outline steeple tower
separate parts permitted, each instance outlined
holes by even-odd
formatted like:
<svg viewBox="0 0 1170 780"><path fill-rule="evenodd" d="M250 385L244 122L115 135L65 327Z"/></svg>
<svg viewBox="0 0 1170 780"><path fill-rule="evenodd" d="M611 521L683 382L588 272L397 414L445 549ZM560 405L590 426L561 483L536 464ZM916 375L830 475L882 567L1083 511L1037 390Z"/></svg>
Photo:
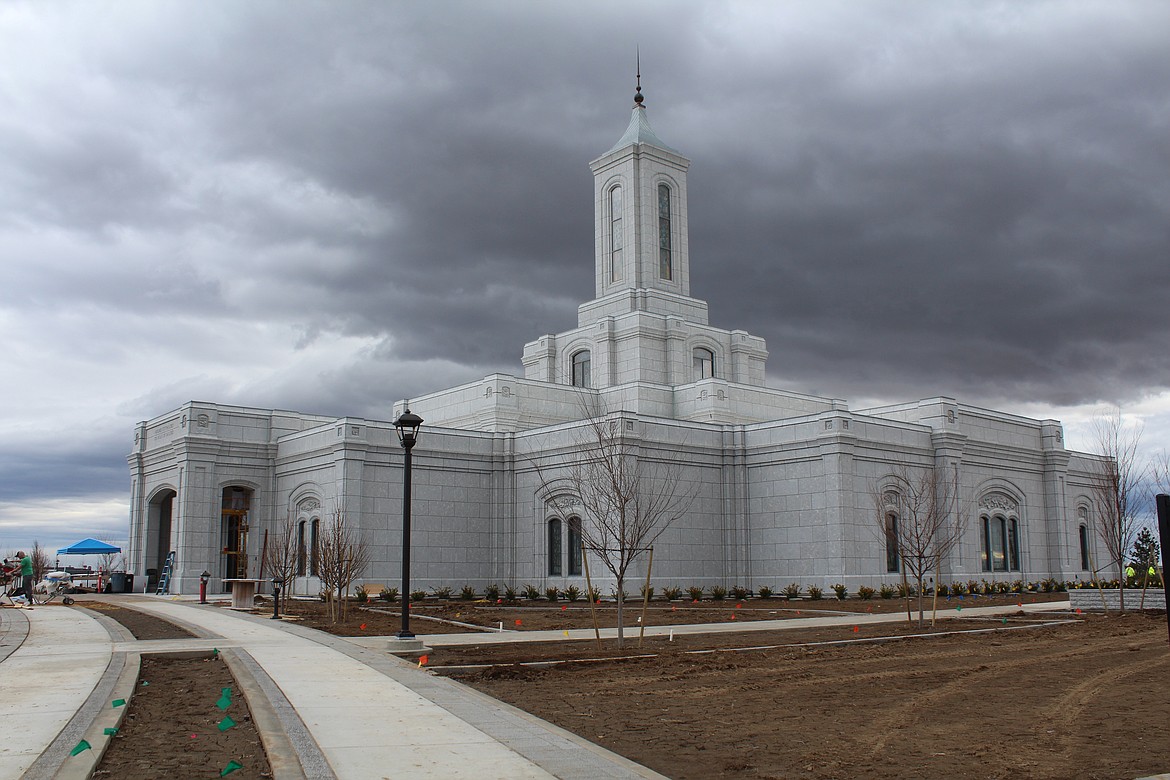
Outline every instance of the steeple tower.
<svg viewBox="0 0 1170 780"><path fill-rule="evenodd" d="M626 130L613 147L590 164L595 184L595 299L579 309L579 323L636 310L680 316L693 321L707 322L706 304L690 298L688 221L687 214L687 171L691 161L660 139L651 127L641 86L639 62L632 114Z"/></svg>

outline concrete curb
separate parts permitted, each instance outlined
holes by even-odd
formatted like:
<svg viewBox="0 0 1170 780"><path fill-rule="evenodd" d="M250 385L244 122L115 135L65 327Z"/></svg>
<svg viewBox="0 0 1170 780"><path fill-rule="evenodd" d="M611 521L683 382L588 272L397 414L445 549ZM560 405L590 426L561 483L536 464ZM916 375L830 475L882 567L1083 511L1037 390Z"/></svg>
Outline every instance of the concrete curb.
<svg viewBox="0 0 1170 780"><path fill-rule="evenodd" d="M227 647L218 650L241 689L264 748L275 780L337 780L324 755L295 710L276 684L244 649ZM195 624L169 615L167 620L194 634L201 641L226 639ZM121 605L133 610L133 600L126 600ZM159 653L174 654L174 650L160 648ZM138 610L144 614L159 617L151 611ZM201 650L199 655L206 655L209 651Z"/></svg>
<svg viewBox="0 0 1170 780"><path fill-rule="evenodd" d="M0 612L0 636L4 641L0 643L0 662L2 662L19 648L27 638L29 633L29 621L19 608L2 608Z"/></svg>
<svg viewBox="0 0 1170 780"><path fill-rule="evenodd" d="M102 677L78 710L49 746L24 773L21 780L38 780L52 778L89 778L108 746L111 738L103 732L105 728L119 728L127 707L112 708L112 701L120 698L129 700L137 681L141 661L137 654L126 652L114 652ZM104 628L114 641L123 636L130 636L128 631L110 618L90 610L87 614ZM92 748L73 757L69 754L84 738Z"/></svg>

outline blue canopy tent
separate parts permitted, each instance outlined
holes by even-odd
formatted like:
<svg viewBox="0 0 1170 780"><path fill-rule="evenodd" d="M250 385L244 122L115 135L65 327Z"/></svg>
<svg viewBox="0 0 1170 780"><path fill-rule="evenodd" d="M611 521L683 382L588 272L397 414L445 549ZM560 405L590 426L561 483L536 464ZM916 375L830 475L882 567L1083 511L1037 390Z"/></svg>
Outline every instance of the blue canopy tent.
<svg viewBox="0 0 1170 780"><path fill-rule="evenodd" d="M56 550L58 555L97 555L121 552L121 548L92 538L87 538L70 546Z"/></svg>

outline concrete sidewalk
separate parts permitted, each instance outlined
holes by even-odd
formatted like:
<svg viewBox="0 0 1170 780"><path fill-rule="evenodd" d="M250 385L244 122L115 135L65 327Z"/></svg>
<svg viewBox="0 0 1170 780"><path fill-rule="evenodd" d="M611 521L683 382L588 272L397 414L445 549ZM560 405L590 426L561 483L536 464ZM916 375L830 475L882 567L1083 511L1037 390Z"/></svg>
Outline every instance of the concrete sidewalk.
<svg viewBox="0 0 1170 780"><path fill-rule="evenodd" d="M0 750L0 780L19 778L43 753L57 753L56 763L40 759L33 775L51 778L59 766L69 770L68 750L78 739L61 731L84 707L109 709L109 692L98 681L123 667L120 658L137 653L222 648L239 657L278 711L292 752L302 759L296 772L285 776L343 778L655 778L662 776L528 714L386 654L387 639L378 650L364 649L337 637L290 624L224 609L140 596L124 596L104 599L157 615L196 631L201 639L140 641L113 636L87 611L62 607L39 608L28 612L4 611L0 637L0 682L5 690L22 691L22 700L41 702L28 710L27 727L8 730ZM2 651L17 642L20 646L5 660ZM323 757L315 767L304 755ZM24 616L31 619L24 637Z"/></svg>
<svg viewBox="0 0 1170 780"><path fill-rule="evenodd" d="M0 745L0 780L53 776L97 712L107 709L116 678L125 675L122 660L141 652L167 652L218 647L241 659L245 685L279 716L269 719L292 755L273 757L273 768L296 766L287 776L322 778L617 778L652 778L661 776L530 715L387 654L388 637L340 638L292 624L211 606L147 596L126 595L103 599L154 614L191 629L198 639L138 641L92 612L60 606L0 610L0 690L16 693L19 705ZM822 615L767 621L646 627L647 636L764 631L904 621L904 613ZM564 631L505 631L467 634L434 634L421 637L432 647L565 640ZM940 617L977 617L1068 610L1067 601L1036 604L939 610ZM593 639L591 628L567 631L570 639ZM602 637L616 636L616 629L603 629Z"/></svg>
<svg viewBox="0 0 1170 780"><path fill-rule="evenodd" d="M81 708L104 677L112 657L112 642L105 629L84 612L61 606L41 606L31 609L0 609L0 686L9 714L0 743L0 778L20 778L53 742Z"/></svg>

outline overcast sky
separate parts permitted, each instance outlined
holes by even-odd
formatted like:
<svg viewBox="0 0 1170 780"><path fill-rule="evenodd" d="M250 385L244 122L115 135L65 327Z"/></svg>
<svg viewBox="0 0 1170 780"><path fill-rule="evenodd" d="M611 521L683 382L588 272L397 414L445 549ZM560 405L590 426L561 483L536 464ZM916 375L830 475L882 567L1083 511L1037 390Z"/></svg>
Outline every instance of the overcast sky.
<svg viewBox="0 0 1170 780"><path fill-rule="evenodd" d="M1147 446L1166 446L1170 415L1170 2L1093 2L509 2L4 2L0 17L0 553L39 540L52 548L85 536L126 539L132 426L192 399L388 420L392 401L500 372L519 374L524 342L575 326L577 304L593 296L592 181L587 164L617 141L628 123L638 47L650 120L660 138L688 156L692 294L709 301L713 325L747 330L768 340L770 385L849 400L851 408L939 395L1037 417L1063 418L1074 445L1085 420L1114 403L1145 423Z"/></svg>

